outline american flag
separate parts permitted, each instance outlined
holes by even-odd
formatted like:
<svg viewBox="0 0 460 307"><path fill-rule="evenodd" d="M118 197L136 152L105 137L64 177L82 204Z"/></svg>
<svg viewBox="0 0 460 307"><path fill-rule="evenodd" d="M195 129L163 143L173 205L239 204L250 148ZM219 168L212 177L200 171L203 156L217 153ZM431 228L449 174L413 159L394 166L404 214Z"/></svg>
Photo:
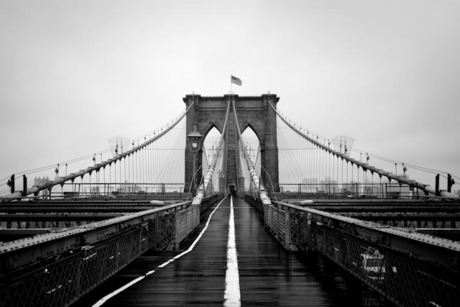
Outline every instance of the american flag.
<svg viewBox="0 0 460 307"><path fill-rule="evenodd" d="M241 86L242 84L242 83L241 79L238 78L233 76L232 74L231 79L231 83L237 84L237 85Z"/></svg>

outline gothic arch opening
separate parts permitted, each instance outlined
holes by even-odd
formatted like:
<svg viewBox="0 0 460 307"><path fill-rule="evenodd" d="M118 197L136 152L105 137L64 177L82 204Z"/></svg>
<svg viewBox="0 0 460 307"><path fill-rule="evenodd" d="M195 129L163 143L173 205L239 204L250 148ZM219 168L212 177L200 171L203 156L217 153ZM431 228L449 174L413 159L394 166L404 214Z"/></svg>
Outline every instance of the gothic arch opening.
<svg viewBox="0 0 460 307"><path fill-rule="evenodd" d="M249 157L254 167L257 174L260 179L261 169L261 161L260 142L258 137L254 131L251 126L247 126L245 130L242 133L243 143L243 147L245 151L249 154ZM251 179L246 162L243 156L241 155L240 161L242 161L241 165L242 177L244 177L244 191L249 191L255 188L251 183Z"/></svg>
<svg viewBox="0 0 460 307"><path fill-rule="evenodd" d="M219 145L219 141L221 137L221 134L217 128L213 126L204 137L203 144L202 167L202 173L204 177L208 171L210 165L213 161L218 150ZM222 156L222 151L217 158L216 168L211 179L211 183L208 187L209 191L207 192L220 192L219 183L219 175L221 174Z"/></svg>
<svg viewBox="0 0 460 307"><path fill-rule="evenodd" d="M244 131L249 125L258 137L260 144L260 160L261 168L268 171L263 171L260 176L268 192L279 192L278 167L278 156L276 122L276 113L271 107L276 108L279 98L273 94L264 94L260 96L241 96L236 95L212 96L204 96L193 94L187 96L183 99L188 109L186 120L186 136L190 135L195 130L203 136L208 136L213 127L222 132L228 109L229 113L226 132L224 138L225 144L222 167L224 171L221 192L229 193L232 185L237 192L243 191L243 182L240 182L241 172L239 168L240 162L236 131L237 123ZM196 172L194 168L202 170L202 149L198 150L201 155L197 157L193 149L193 138L187 138L185 156L185 183L201 182L202 172ZM235 119L235 112L238 116L238 123ZM196 187L191 184L193 192ZM251 145L252 150L257 145ZM232 108L228 108L231 102Z"/></svg>

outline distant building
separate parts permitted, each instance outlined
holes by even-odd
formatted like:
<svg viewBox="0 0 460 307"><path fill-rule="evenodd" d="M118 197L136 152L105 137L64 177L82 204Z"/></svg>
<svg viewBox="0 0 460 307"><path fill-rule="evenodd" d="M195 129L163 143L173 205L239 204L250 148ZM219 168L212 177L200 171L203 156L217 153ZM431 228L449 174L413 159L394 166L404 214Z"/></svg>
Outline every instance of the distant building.
<svg viewBox="0 0 460 307"><path fill-rule="evenodd" d="M319 189L318 192L320 193L324 193L329 195L332 194L337 194L339 191L339 186L337 181L332 179L331 177L326 177L324 181L323 179L320 183Z"/></svg>
<svg viewBox="0 0 460 307"><path fill-rule="evenodd" d="M300 189L300 192L305 193L317 193L318 189L318 179L316 178L303 178L302 181Z"/></svg>

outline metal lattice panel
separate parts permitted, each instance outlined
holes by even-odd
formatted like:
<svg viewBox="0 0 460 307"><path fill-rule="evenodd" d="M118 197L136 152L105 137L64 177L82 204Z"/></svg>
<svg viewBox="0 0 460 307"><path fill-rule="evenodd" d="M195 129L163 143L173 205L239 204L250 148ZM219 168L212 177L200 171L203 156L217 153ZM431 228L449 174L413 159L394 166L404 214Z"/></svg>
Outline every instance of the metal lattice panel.
<svg viewBox="0 0 460 307"><path fill-rule="evenodd" d="M78 252L72 253L66 257L47 266L41 267L32 272L28 272L14 281L3 280L0 289L0 306L64 306L75 300L115 273L154 245L155 239L155 226L153 221L149 221L143 227L132 230L98 246L87 246Z"/></svg>
<svg viewBox="0 0 460 307"><path fill-rule="evenodd" d="M399 306L460 306L460 280L457 272L427 259L415 256L411 253L392 248L390 235L376 235L348 220L332 217L327 214L321 215L318 210L314 220L312 214L304 210L294 208L282 207L278 205L264 205L265 224L283 245L287 247L293 247L303 250L310 248L316 250L338 265ZM283 235L283 229L289 228L289 234ZM402 244L402 240L398 244Z"/></svg>
<svg viewBox="0 0 460 307"><path fill-rule="evenodd" d="M267 205L264 210L264 217L265 223L274 236L278 239L282 245L286 245L290 244L289 236L290 236L288 215L289 213L273 206Z"/></svg>
<svg viewBox="0 0 460 307"><path fill-rule="evenodd" d="M176 213L177 222L176 237L176 244L180 243L184 239L199 225L199 218L200 210L198 206L193 206L183 210Z"/></svg>
<svg viewBox="0 0 460 307"><path fill-rule="evenodd" d="M16 248L11 245L3 245L0 275L0 306L67 306L93 289L149 249L162 250L175 247L199 225L200 217L200 207L184 203L170 205L160 209L150 209L83 227L70 229L65 232L53 233L46 233L37 238L32 237L14 243L24 248Z"/></svg>
<svg viewBox="0 0 460 307"><path fill-rule="evenodd" d="M163 213L158 215L158 233L157 237L156 250L162 250L167 248L174 242L175 236L175 215L172 211L172 213Z"/></svg>
<svg viewBox="0 0 460 307"><path fill-rule="evenodd" d="M302 250L305 250L307 246L307 228L304 226L307 225L307 213L303 212L299 212L293 211L295 212L291 212L289 218L290 224L291 244Z"/></svg>
<svg viewBox="0 0 460 307"><path fill-rule="evenodd" d="M312 234L316 239L316 249L333 261L347 270L374 289L400 306L460 306L460 282L453 272L448 272L444 269L435 265L377 245L364 242L345 233L324 226L313 228ZM366 266L365 259L377 262L375 266Z"/></svg>
<svg viewBox="0 0 460 307"><path fill-rule="evenodd" d="M78 252L72 253L56 262L41 267L18 278L15 282L3 280L0 289L0 298L1 306L64 306L87 292L122 268L149 248L148 244L141 249L140 241L142 230L138 228L98 246L87 246Z"/></svg>

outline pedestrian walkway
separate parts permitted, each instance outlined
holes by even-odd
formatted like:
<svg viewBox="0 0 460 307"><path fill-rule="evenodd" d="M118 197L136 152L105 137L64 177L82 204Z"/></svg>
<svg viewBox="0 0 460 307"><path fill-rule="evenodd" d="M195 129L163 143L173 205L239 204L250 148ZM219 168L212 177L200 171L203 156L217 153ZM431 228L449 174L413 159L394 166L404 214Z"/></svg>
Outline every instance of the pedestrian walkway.
<svg viewBox="0 0 460 307"><path fill-rule="evenodd" d="M106 301L102 306L127 306L131 307L144 306L240 306L343 306L337 300L322 284L296 256L286 252L264 227L260 214L243 199L229 197L210 210L215 210L210 219L210 223L201 238L190 252L159 269L158 266L178 256L180 252L147 253L88 296L79 301L75 306L87 306L93 304L108 294L138 278L142 279ZM233 204L237 262L237 284L234 276L226 279L227 268L229 267L228 251L229 242L229 220L232 202ZM226 301L225 297L230 292L235 293L235 283L239 289L237 296ZM148 276L141 278L148 272Z"/></svg>

